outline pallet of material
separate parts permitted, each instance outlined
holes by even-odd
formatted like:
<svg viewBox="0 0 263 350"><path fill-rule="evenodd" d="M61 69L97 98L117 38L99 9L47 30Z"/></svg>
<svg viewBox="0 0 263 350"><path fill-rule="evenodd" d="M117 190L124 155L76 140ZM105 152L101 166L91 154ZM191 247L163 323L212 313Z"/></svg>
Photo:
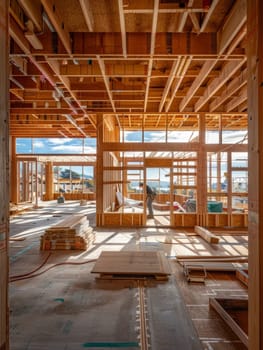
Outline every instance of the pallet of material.
<svg viewBox="0 0 263 350"><path fill-rule="evenodd" d="M219 238L208 230L200 226L195 226L195 232L203 238L203 239L212 244L218 244L219 242Z"/></svg>
<svg viewBox="0 0 263 350"><path fill-rule="evenodd" d="M89 248L94 242L94 237L93 228L89 226L89 222L85 216L81 215L72 215L46 230L43 236L41 236L40 247L41 250L85 250Z"/></svg>
<svg viewBox="0 0 263 350"><path fill-rule="evenodd" d="M239 338L246 347L248 347L248 298L241 299L233 298L229 299L225 298L210 298L209 303L210 307L214 308L220 316L232 330Z"/></svg>
<svg viewBox="0 0 263 350"><path fill-rule="evenodd" d="M171 272L169 262L163 252L155 251L107 251L103 251L96 262L91 272L94 273L99 273L101 279L109 278L112 279L130 279L153 278L157 280L167 280Z"/></svg>

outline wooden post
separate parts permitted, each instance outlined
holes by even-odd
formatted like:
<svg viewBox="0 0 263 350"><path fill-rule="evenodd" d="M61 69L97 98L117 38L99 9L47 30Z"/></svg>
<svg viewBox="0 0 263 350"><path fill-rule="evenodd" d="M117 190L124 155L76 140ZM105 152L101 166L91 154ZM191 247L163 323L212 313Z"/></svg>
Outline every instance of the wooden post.
<svg viewBox="0 0 263 350"><path fill-rule="evenodd" d="M227 226L231 226L232 205L232 155L231 151L228 151L227 156L227 204L228 222Z"/></svg>
<svg viewBox="0 0 263 350"><path fill-rule="evenodd" d="M19 196L18 191L18 184L19 184L17 167L16 152L16 139L15 137L11 137L11 143L10 141L11 147L11 163L10 180L11 184L10 193L10 199L12 203L17 204L19 200L18 201Z"/></svg>
<svg viewBox="0 0 263 350"><path fill-rule="evenodd" d="M46 175L45 180L46 190L46 194L45 199L48 200L53 200L53 166L52 162L48 161L47 163L46 161Z"/></svg>
<svg viewBox="0 0 263 350"><path fill-rule="evenodd" d="M196 212L199 218L197 223L202 226L206 224L205 220L206 216L207 206L207 154L205 151L205 115L200 113L199 136L199 145L200 145L198 153L198 158L196 170L197 176L196 174L197 188L197 208Z"/></svg>
<svg viewBox="0 0 263 350"><path fill-rule="evenodd" d="M102 221L103 215L103 146L102 148L103 140L103 115L98 113L97 118L97 154L96 175L96 217L97 223L96 221L97 226L103 226L103 219Z"/></svg>
<svg viewBox="0 0 263 350"><path fill-rule="evenodd" d="M262 180L263 174L263 35L262 31L263 25L263 2L260 0L247 0L248 9L247 14L247 47L248 69L248 146L249 150L248 155L249 168L250 170L248 180L249 191L248 195L249 213L248 221L249 243L249 314L248 320L249 326L249 349L254 350L258 350L263 349L263 233L263 184Z"/></svg>
<svg viewBox="0 0 263 350"><path fill-rule="evenodd" d="M9 229L9 190L10 186L9 179L9 117L8 112L9 90L8 78L9 72L9 61L8 57L9 51L8 22L8 17L9 1L3 0L0 3L0 72L1 70L0 79L0 133L0 147L1 151L0 156L0 236L0 318L0 349L9 349L9 316L8 293L9 267L8 255Z"/></svg>

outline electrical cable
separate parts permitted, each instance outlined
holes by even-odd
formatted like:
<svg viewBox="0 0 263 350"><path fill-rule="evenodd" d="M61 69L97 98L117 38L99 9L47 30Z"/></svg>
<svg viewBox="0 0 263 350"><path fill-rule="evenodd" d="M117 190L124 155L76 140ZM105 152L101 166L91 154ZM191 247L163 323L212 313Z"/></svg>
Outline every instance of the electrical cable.
<svg viewBox="0 0 263 350"><path fill-rule="evenodd" d="M20 280L22 280L30 278L36 277L56 267L64 265L81 265L97 261L97 259L93 259L83 262L63 262L55 264L42 271L38 273L32 274L34 273L28 274L24 274L24 276L20 277L15 276L11 277L9 281L10 283L13 282Z"/></svg>
<svg viewBox="0 0 263 350"><path fill-rule="evenodd" d="M18 278L33 274L35 272L42 268L46 263L51 255L51 252L50 252L41 265L32 271L27 273L21 274L20 275L10 276L10 279Z"/></svg>

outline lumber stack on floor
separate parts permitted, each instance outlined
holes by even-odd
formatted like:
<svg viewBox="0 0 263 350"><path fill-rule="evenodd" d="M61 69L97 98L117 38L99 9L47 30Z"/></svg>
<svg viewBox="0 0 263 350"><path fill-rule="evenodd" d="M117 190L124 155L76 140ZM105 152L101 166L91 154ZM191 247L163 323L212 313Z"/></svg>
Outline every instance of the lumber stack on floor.
<svg viewBox="0 0 263 350"><path fill-rule="evenodd" d="M41 238L40 247L41 250L85 250L94 242L94 237L93 228L89 226L89 222L85 216L81 215L72 215L59 223L47 229L44 234Z"/></svg>
<svg viewBox="0 0 263 350"><path fill-rule="evenodd" d="M10 203L10 216L15 215L19 213L21 213L28 210L33 209L34 206L33 203L23 203L15 205L16 204Z"/></svg>
<svg viewBox="0 0 263 350"><path fill-rule="evenodd" d="M100 274L101 278L132 278L149 277L153 277L157 280L166 280L171 273L171 271L169 263L163 252L159 251L102 251L91 272Z"/></svg>

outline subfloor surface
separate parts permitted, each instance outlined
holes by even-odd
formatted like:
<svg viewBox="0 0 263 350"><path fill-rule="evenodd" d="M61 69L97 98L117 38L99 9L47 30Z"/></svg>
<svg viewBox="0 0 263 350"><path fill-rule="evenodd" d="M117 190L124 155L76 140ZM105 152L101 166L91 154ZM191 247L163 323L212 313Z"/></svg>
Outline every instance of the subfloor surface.
<svg viewBox="0 0 263 350"><path fill-rule="evenodd" d="M67 201L62 204L52 201L39 203L39 208L11 217L10 222L10 276L12 280L9 291L10 305L10 350L44 350L113 349L192 350L204 349L211 350L242 350L246 348L214 310L209 308L209 297L247 297L247 288L231 273L209 272L204 283L187 283L182 267L176 260L177 255L219 255L226 256L247 254L247 234L230 235L220 232L220 243L214 246L210 245L201 238L189 232L160 227L101 229L95 227L95 202L89 202L82 207L78 201ZM172 272L167 281L157 281L148 278L115 280L103 280L96 274L90 272L102 251L126 251L163 251L168 260ZM95 240L87 251L66 250L49 252L40 250L40 238L45 230L64 218L75 213L86 215L94 230Z"/></svg>

